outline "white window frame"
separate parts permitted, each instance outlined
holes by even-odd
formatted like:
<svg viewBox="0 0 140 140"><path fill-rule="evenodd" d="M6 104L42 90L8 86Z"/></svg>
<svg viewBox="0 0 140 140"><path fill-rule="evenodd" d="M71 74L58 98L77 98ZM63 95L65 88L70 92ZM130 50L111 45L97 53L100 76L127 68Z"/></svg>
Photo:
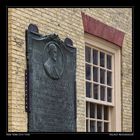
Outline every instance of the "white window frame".
<svg viewBox="0 0 140 140"><path fill-rule="evenodd" d="M111 121L111 125L109 125L109 131L112 132L121 132L121 63L120 50L119 46L118 46L114 44L97 37L89 34L84 34L85 41L85 45L88 47L106 51L107 52L111 53L115 57L113 57L112 61L114 61L114 67L112 67L112 72L114 72L114 74L112 74L112 82L113 88L112 103L108 103L109 106L112 106L112 108L110 108L110 112L109 117ZM91 98L91 99L86 97L86 93L85 95L85 111L86 109L86 101L92 102L96 104L97 103L105 105L102 101L98 101ZM85 122L85 132L86 130L86 120ZM85 121L86 119L86 113L85 115ZM86 87L85 89L85 94L86 92ZM86 84L86 79L85 82Z"/></svg>

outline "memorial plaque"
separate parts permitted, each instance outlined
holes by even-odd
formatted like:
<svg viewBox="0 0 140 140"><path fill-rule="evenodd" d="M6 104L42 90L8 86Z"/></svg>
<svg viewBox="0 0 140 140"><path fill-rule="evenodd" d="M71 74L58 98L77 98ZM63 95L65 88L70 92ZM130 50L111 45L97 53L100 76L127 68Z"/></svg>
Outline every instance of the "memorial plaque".
<svg viewBox="0 0 140 140"><path fill-rule="evenodd" d="M30 24L26 33L27 58L28 78L28 89L29 89L28 93L29 101L28 118L29 124L28 128L29 132L76 132L76 92L75 88L76 70L76 50L73 46L73 43L71 39L67 38L62 41L57 34L52 34L44 36L38 33L38 29L36 25Z"/></svg>

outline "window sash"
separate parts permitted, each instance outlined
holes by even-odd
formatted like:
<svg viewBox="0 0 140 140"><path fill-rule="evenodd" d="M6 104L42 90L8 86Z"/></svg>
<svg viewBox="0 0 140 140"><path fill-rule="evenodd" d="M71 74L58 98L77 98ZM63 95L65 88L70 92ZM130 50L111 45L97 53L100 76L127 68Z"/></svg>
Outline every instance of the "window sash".
<svg viewBox="0 0 140 140"><path fill-rule="evenodd" d="M98 103L106 105L114 106L114 80L113 82L114 78L114 56L112 52L111 54L111 52L100 49L94 46L92 46L92 47L86 44L85 49L88 48L90 48L90 62L86 62L86 59L85 61L85 67L87 66L86 65L90 66L90 78L87 79L85 76L85 83L87 82L91 83L91 94L89 98L92 98L87 100L89 100L89 101ZM97 50L98 54L98 58L97 59L98 63L97 65L93 64L93 61L92 56L93 50ZM98 86L98 99L94 99L93 90L93 84L99 85ZM105 67L101 67L100 64L100 52L103 52L105 57L105 64L104 62ZM98 80L96 81L93 80L93 69L94 67L98 68ZM112 69L111 70L107 68L107 57L108 55L111 56L112 60L111 63L112 65L111 64ZM100 93L101 95L100 89L103 85L105 88L105 94L104 92L105 100L103 101L101 100ZM100 69L105 71L104 79L104 83L101 83L100 78ZM111 74L111 85L107 84L107 73L110 72ZM110 100L106 100L108 99L107 96L108 98L107 89L110 88L112 93L111 94L111 103ZM86 71L86 67L85 69L85 73ZM86 58L86 56L84 57Z"/></svg>
<svg viewBox="0 0 140 140"><path fill-rule="evenodd" d="M112 97L113 101L112 102L112 107L109 102L109 104L108 104L110 107L110 112L109 117L111 120L111 122L109 126L109 131L112 132L121 132L121 81L121 52L120 48L116 45L102 39L92 35L86 33L84 34L85 40L85 45L87 45L89 47L93 48L95 47L97 49L106 51L113 55L112 62L114 62L114 65L112 64L113 67L112 68L113 73L112 74L112 93L115 93L111 95L114 96ZM92 101L90 102L96 102L100 103L99 101L95 100L93 101L93 99L91 100L91 98L86 98L85 96L85 101L88 100ZM86 79L85 82L86 84ZM86 118L85 119L86 121Z"/></svg>

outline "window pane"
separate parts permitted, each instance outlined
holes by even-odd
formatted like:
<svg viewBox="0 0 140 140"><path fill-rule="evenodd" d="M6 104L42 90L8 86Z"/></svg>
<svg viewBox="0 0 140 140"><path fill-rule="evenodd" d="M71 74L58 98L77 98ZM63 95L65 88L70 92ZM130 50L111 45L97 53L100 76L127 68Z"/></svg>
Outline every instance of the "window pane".
<svg viewBox="0 0 140 140"><path fill-rule="evenodd" d="M101 132L102 130L102 122L97 122L97 132Z"/></svg>
<svg viewBox="0 0 140 140"><path fill-rule="evenodd" d="M101 69L100 70L100 83L105 84L105 70Z"/></svg>
<svg viewBox="0 0 140 140"><path fill-rule="evenodd" d="M96 84L93 84L93 89L94 99L98 99L98 87L100 87Z"/></svg>
<svg viewBox="0 0 140 140"><path fill-rule="evenodd" d="M86 57L85 55L86 59L86 62L90 62L91 60L90 61L91 55L91 48L87 47L85 47L85 53Z"/></svg>
<svg viewBox="0 0 140 140"><path fill-rule="evenodd" d="M107 100L108 102L112 102L112 89L111 88L107 88Z"/></svg>
<svg viewBox="0 0 140 140"><path fill-rule="evenodd" d="M108 120L108 107L106 106L104 106L104 120Z"/></svg>
<svg viewBox="0 0 140 140"><path fill-rule="evenodd" d="M86 120L86 132L88 132L88 120Z"/></svg>
<svg viewBox="0 0 140 140"><path fill-rule="evenodd" d="M97 67L93 67L93 81L98 82L98 68Z"/></svg>
<svg viewBox="0 0 140 140"><path fill-rule="evenodd" d="M95 105L92 103L90 103L90 118L95 118Z"/></svg>
<svg viewBox="0 0 140 140"><path fill-rule="evenodd" d="M107 55L107 67L108 69L112 69L112 67L111 64L112 66L111 61L111 56L109 55Z"/></svg>
<svg viewBox="0 0 140 140"><path fill-rule="evenodd" d="M95 121L90 121L90 132L95 132L95 127L96 129L95 122Z"/></svg>
<svg viewBox="0 0 140 140"><path fill-rule="evenodd" d="M101 105L97 105L97 119L102 119L102 106Z"/></svg>
<svg viewBox="0 0 140 140"><path fill-rule="evenodd" d="M100 96L102 101L105 101L105 87L104 86L100 86Z"/></svg>
<svg viewBox="0 0 140 140"><path fill-rule="evenodd" d="M86 102L86 117L88 117L88 104L90 103Z"/></svg>
<svg viewBox="0 0 140 140"><path fill-rule="evenodd" d="M112 84L112 76L111 72L107 71L107 85L111 86Z"/></svg>
<svg viewBox="0 0 140 140"><path fill-rule="evenodd" d="M94 49L93 50L93 64L97 65L98 63L98 51Z"/></svg>
<svg viewBox="0 0 140 140"><path fill-rule="evenodd" d="M86 97L91 97L91 83L87 82L86 83Z"/></svg>
<svg viewBox="0 0 140 140"><path fill-rule="evenodd" d="M102 52L100 52L100 66L104 67L105 65L105 54Z"/></svg>
<svg viewBox="0 0 140 140"><path fill-rule="evenodd" d="M91 66L87 64L86 65L86 79L89 80L91 79Z"/></svg>
<svg viewBox="0 0 140 140"><path fill-rule="evenodd" d="M108 123L106 121L104 124L104 132L108 132Z"/></svg>

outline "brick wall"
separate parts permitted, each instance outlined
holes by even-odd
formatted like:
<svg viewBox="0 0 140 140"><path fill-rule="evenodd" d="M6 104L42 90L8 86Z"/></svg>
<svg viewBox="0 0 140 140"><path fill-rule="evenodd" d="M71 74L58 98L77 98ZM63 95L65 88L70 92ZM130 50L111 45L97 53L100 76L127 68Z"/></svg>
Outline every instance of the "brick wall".
<svg viewBox="0 0 140 140"><path fill-rule="evenodd" d="M73 41L74 45L77 49L77 68L76 72L77 90L77 131L85 131L85 96L84 89L85 91L84 80L85 71L84 56L84 32L81 11L88 15L106 24L122 31L125 33L125 36L122 49L122 66L121 64L122 72L122 119L122 131L131 131L132 125L132 89L131 85L132 81L131 77L132 75L132 39L132 22L131 24L132 16L132 12L130 8L125 9L105 8L30 8L9 8L8 11L8 131L12 132L16 131L20 131L27 132L27 115L25 111L25 103L24 99L25 91L24 79L25 75L24 71L26 67L25 54L26 50L25 43L25 31L30 23L37 24L40 33L46 35L52 33L57 33L62 40L66 37L70 37Z"/></svg>

